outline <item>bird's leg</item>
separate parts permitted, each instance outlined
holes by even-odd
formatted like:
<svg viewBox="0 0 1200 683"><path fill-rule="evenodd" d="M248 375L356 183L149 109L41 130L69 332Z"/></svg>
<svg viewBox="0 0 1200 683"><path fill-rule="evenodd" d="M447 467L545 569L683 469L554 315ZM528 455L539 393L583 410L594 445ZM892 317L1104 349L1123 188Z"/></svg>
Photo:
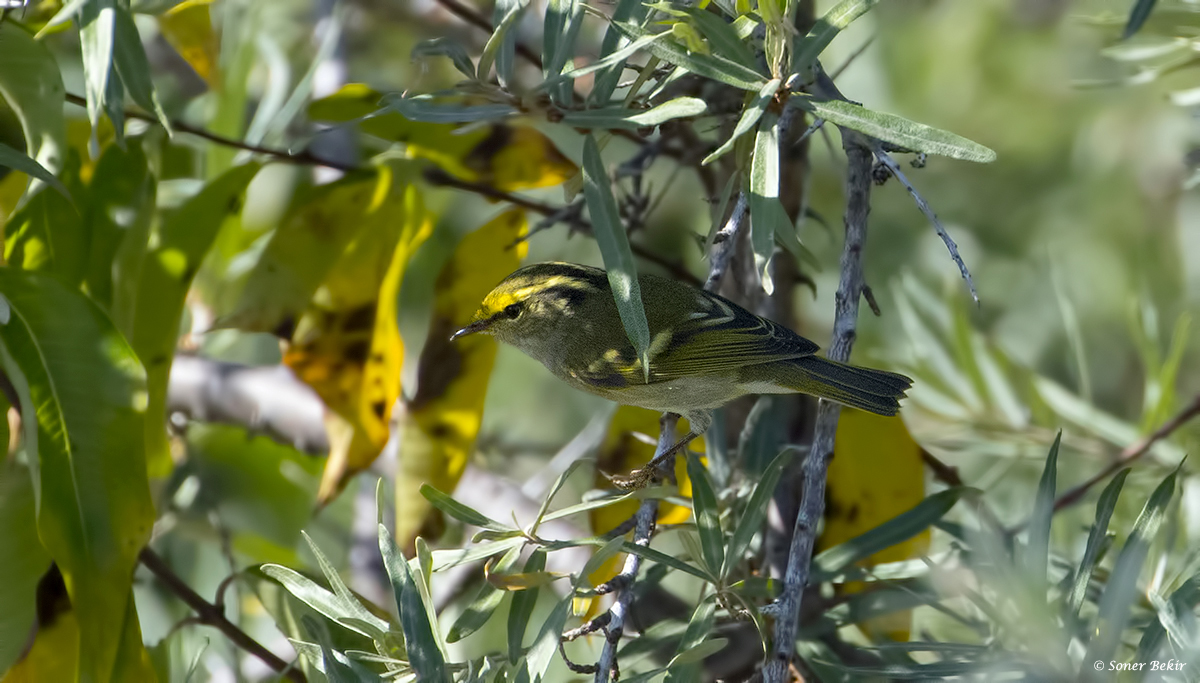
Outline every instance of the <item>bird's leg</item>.
<svg viewBox="0 0 1200 683"><path fill-rule="evenodd" d="M611 481L619 488L629 490L645 488L662 471L668 471L673 468L674 458L701 434L691 431L665 451L655 457L643 467L632 471L627 475L610 477Z"/></svg>

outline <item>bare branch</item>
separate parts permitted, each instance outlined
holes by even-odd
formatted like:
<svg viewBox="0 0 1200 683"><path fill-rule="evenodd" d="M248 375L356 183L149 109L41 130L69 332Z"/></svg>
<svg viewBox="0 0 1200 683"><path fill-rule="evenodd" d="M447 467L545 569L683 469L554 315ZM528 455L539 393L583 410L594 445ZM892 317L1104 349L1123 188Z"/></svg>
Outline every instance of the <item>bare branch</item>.
<svg viewBox="0 0 1200 683"><path fill-rule="evenodd" d="M304 673L263 646L226 618L223 609L204 599L182 580L160 556L148 547L143 549L139 556L140 562L165 586L182 601L196 612L196 622L215 628L223 634L238 647L259 659L270 668L296 683L307 683Z"/></svg>
<svg viewBox="0 0 1200 683"><path fill-rule="evenodd" d="M764 669L764 680L768 683L782 683L787 680L794 649L802 596L807 580L818 524L823 512L827 469L832 455L840 405L822 400L819 405L812 448L803 465L803 493L793 532L782 594L773 607L776 617L772 654ZM836 296L836 313L833 338L827 354L830 359L843 362L848 361L855 338L858 310L863 291L862 252L866 238L871 180L872 154L868 141L854 131L842 129L842 140L848 163L846 182L845 243L841 260L841 276Z"/></svg>
<svg viewBox="0 0 1200 683"><path fill-rule="evenodd" d="M173 130L195 136L220 145L263 155L280 162L298 165L321 166L349 173L358 170L358 166L321 157L306 149L299 152L293 152L256 145L223 136L177 120L170 121ZM125 118L138 120L157 125L159 121L156 116L128 108L124 113ZM69 103L79 106L87 106L87 101L84 97L67 92L64 99Z"/></svg>
<svg viewBox="0 0 1200 683"><path fill-rule="evenodd" d="M1056 512L1080 501L1092 487L1106 479L1121 469L1147 454L1156 443L1166 438L1200 413L1200 394L1197 394L1190 403L1152 433L1123 449L1116 459L1098 473L1058 497L1055 501L1053 508ZM1008 529L1008 534L1016 534L1028 524L1027 520Z"/></svg>
<svg viewBox="0 0 1200 683"><path fill-rule="evenodd" d="M613 580L621 586L614 604L610 607L605 642L595 673L595 683L604 683L619 678L616 653L633 597L633 584L641 565L642 557L631 552L626 558L622 572ZM648 547L655 528L658 509L658 499L645 499L640 505L635 517L635 527L633 543L641 547ZM675 445L675 426L679 416L667 413L660 419L660 432L655 460Z"/></svg>
<svg viewBox="0 0 1200 683"><path fill-rule="evenodd" d="M936 232L947 248L954 262L958 267L963 278L967 284L971 295L976 304L981 303L972 277L959 252L956 244L945 229L932 209L911 183L896 162L878 141L873 141L872 147L874 155L905 188L913 198L917 206L933 225Z"/></svg>
<svg viewBox="0 0 1200 683"><path fill-rule="evenodd" d="M704 284L704 288L711 292L716 292L722 279L735 252L736 237L742 223L746 218L748 207L748 197L746 191L740 191L733 209L729 217L721 229L713 236L710 252L710 273Z"/></svg>

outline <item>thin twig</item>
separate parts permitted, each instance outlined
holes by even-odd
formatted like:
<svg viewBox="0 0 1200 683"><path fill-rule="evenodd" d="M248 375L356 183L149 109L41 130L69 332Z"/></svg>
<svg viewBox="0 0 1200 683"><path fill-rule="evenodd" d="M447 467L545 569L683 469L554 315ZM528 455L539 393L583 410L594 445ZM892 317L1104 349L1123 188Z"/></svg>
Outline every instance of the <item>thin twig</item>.
<svg viewBox="0 0 1200 683"><path fill-rule="evenodd" d="M834 439L840 408L839 404L822 400L819 405L811 451L803 464L803 494L793 530L782 594L775 604L776 618L772 654L764 669L764 680L768 683L782 683L788 680L788 670L793 657L803 590L806 585L818 522L823 514L827 468L833 452ZM841 132L848 163L846 182L845 243L841 260L841 277L835 299L836 313L833 337L827 356L832 360L844 362L848 360L856 334L857 315L863 287L862 252L866 237L871 181L872 153L868 141L856 132L844 128Z"/></svg>
<svg viewBox="0 0 1200 683"><path fill-rule="evenodd" d="M619 677L616 657L620 639L633 597L633 584L641 565L641 555L630 553L626 558L622 571L617 577L624 585L610 609L605 642L595 670L595 683L606 683ZM635 516L636 523L633 543L640 547L648 547L654 531L658 510L658 499L651 498L642 501ZM660 419L660 434L655 455L668 451L675 443L675 426L679 416L667 413Z"/></svg>
<svg viewBox="0 0 1200 683"><path fill-rule="evenodd" d="M1093 476L1059 496L1055 501L1053 508L1056 512L1080 501L1092 487L1106 479L1121 469L1147 454L1156 443L1166 438L1200 413L1200 394L1197 394L1190 403L1152 433L1123 449L1114 461ZM1008 529L1008 534L1015 534L1027 526L1028 520Z"/></svg>
<svg viewBox="0 0 1200 683"><path fill-rule="evenodd" d="M864 138L868 140L873 154L906 189L913 198L917 206L932 224L939 237L944 243L967 284L973 299L978 306L980 302L973 279L958 250L957 246L931 208L902 171L899 165L890 155L886 144L876 138ZM818 65L816 72L815 88L822 96L832 99L849 101L840 91L830 77Z"/></svg>
<svg viewBox="0 0 1200 683"><path fill-rule="evenodd" d="M307 683L304 673L276 655L252 638L236 625L227 619L222 609L204 599L181 579L160 556L147 547L142 550L139 557L140 562L144 566L175 595L196 612L196 620L200 623L217 629L238 647L256 657L273 670L280 673L295 683Z"/></svg>
<svg viewBox="0 0 1200 683"><path fill-rule="evenodd" d="M223 146L234 148L270 157L277 161L298 165L321 166L349 173L360 169L360 167L329 159L319 156L306 149L298 152L293 152L256 145L217 134L181 121L170 120L172 130L195 136ZM128 108L124 113L124 117L154 124L160 123L156 116ZM68 103L85 107L87 103L84 97L66 92L65 99Z"/></svg>
<svg viewBox="0 0 1200 683"><path fill-rule="evenodd" d="M873 151L874 155L906 189L913 198L915 203L932 224L938 236L944 243L967 285L971 295L976 304L981 303L972 277L959 252L956 244L942 225L936 214L904 174L899 165L883 148L877 141L873 141Z"/></svg>

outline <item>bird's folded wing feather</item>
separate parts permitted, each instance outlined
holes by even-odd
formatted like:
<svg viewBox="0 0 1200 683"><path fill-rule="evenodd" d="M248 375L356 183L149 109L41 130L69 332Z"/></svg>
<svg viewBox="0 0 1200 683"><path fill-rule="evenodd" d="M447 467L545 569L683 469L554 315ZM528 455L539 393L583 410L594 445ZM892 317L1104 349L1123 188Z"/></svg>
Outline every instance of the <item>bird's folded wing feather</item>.
<svg viewBox="0 0 1200 683"><path fill-rule="evenodd" d="M722 298L696 290L696 307L682 314L672 312L671 320L651 321L652 338L649 351L651 383L668 381L684 377L719 373L751 365L798 358L814 354L820 348L815 343L772 321L754 315ZM620 353L592 364L580 378L591 383L612 387L615 383L642 384L645 380L640 361L629 347Z"/></svg>

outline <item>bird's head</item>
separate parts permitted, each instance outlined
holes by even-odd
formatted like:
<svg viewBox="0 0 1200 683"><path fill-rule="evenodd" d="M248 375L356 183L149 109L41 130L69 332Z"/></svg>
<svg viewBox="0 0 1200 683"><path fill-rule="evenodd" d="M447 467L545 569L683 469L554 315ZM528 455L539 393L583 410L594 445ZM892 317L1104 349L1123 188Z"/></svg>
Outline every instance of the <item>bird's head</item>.
<svg viewBox="0 0 1200 683"><path fill-rule="evenodd" d="M504 279L486 296L469 324L454 333L451 340L473 333L490 334L505 342L524 349L533 344L554 338L557 327L577 315L589 301L601 294L611 299L604 271L589 267L566 263L540 263L521 268Z"/></svg>

